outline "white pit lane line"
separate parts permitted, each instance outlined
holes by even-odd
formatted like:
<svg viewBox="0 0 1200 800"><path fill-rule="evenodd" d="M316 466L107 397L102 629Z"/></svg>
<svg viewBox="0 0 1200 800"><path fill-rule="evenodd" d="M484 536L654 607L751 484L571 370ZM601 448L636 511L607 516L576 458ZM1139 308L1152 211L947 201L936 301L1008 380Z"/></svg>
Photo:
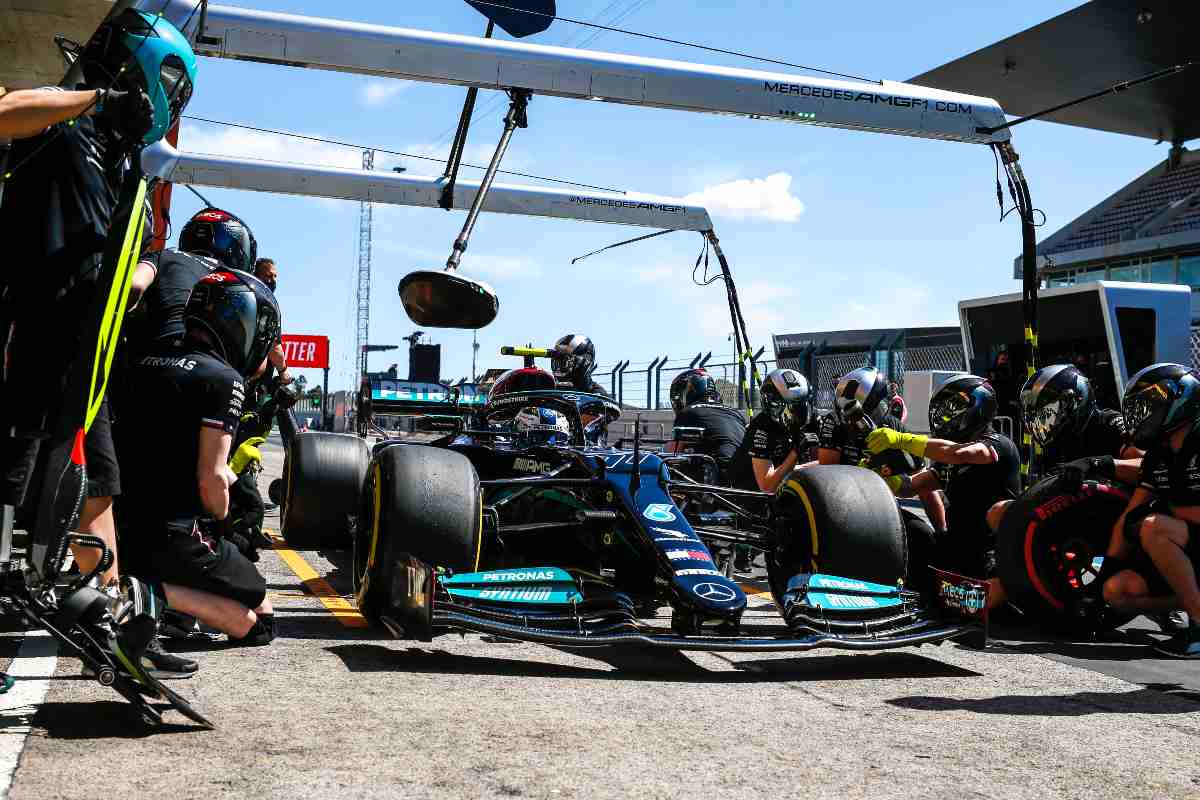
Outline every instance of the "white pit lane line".
<svg viewBox="0 0 1200 800"><path fill-rule="evenodd" d="M32 728L32 718L46 698L50 679L55 673L58 651L56 641L46 631L32 630L25 634L17 654L6 671L15 681L13 687L0 697L0 800L7 800L18 764Z"/></svg>

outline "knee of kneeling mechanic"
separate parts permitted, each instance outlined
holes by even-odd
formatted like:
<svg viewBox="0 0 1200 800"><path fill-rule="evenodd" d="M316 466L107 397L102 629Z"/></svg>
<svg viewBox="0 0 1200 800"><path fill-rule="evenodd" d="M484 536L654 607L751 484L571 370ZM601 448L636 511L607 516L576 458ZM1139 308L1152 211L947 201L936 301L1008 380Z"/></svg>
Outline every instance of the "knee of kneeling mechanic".
<svg viewBox="0 0 1200 800"><path fill-rule="evenodd" d="M1118 574L1108 579L1104 584L1102 588L1103 599L1109 604L1115 606L1120 605L1127 596L1125 582L1123 574Z"/></svg>
<svg viewBox="0 0 1200 800"><path fill-rule="evenodd" d="M1163 531L1164 517L1159 514L1149 514L1142 522L1138 529L1139 539L1144 548L1152 546L1162 539L1163 535Z"/></svg>
<svg viewBox="0 0 1200 800"><path fill-rule="evenodd" d="M992 531L997 531L1004 514L1011 502L1007 500L996 502L987 513L987 523Z"/></svg>

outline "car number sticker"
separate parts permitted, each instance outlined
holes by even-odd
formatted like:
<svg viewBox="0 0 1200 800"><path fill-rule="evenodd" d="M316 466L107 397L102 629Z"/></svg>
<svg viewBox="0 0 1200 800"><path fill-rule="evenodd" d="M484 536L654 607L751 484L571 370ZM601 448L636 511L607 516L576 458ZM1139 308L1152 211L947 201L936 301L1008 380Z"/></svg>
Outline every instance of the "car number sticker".
<svg viewBox="0 0 1200 800"><path fill-rule="evenodd" d="M645 518L657 522L672 522L676 520L673 504L664 503L654 503L646 506L642 513Z"/></svg>

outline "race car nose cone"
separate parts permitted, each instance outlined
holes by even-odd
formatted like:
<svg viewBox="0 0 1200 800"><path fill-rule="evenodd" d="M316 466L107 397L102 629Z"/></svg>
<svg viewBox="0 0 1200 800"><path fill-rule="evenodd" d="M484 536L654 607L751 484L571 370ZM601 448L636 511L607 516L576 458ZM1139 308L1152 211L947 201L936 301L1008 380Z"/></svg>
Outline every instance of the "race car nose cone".
<svg viewBox="0 0 1200 800"><path fill-rule="evenodd" d="M498 314L499 299L489 285L471 279L456 271L433 271L423 270L410 273L399 282L398 291L406 312L412 321L422 326L452 328L479 329L491 323Z"/></svg>

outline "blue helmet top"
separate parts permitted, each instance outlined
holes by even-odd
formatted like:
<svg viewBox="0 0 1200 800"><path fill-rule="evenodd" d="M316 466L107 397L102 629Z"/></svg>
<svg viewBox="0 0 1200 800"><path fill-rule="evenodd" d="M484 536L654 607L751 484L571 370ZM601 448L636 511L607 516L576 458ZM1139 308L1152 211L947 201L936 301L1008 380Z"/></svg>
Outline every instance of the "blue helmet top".
<svg viewBox="0 0 1200 800"><path fill-rule="evenodd" d="M171 23L160 15L129 9L101 25L88 44L83 57L91 63L84 63L85 74L89 75L89 84L101 88L113 86L124 89L125 80L131 79L136 87L146 93L153 108L153 123L143 137L143 143L150 144L161 139L179 118L191 97L197 69L196 57L186 37Z"/></svg>

